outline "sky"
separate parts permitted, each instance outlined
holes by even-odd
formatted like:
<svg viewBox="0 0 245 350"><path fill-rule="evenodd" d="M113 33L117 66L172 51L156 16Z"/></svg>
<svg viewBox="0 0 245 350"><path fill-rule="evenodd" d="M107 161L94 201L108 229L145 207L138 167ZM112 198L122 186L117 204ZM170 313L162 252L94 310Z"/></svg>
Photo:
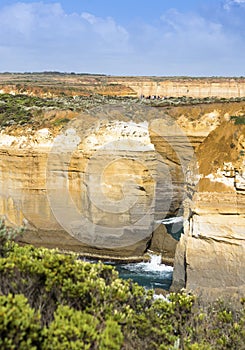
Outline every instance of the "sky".
<svg viewBox="0 0 245 350"><path fill-rule="evenodd" d="M64 0L22 1L0 0L0 72L31 72L52 71L117 75L186 76L245 76L245 0L186 0Z"/></svg>

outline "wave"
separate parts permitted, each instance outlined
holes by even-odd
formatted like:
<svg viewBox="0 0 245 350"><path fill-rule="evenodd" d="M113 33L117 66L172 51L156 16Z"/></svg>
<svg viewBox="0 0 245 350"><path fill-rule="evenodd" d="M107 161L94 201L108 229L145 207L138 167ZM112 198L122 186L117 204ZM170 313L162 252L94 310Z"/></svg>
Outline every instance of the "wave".
<svg viewBox="0 0 245 350"><path fill-rule="evenodd" d="M155 221L157 222L155 223L161 223L166 225L183 222L183 217L181 216L177 217L173 217L165 219Z"/></svg>

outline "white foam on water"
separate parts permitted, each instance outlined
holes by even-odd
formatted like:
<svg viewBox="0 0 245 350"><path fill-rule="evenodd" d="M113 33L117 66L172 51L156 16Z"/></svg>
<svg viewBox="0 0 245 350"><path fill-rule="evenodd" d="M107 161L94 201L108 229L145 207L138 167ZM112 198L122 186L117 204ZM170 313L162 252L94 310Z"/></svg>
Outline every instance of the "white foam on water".
<svg viewBox="0 0 245 350"><path fill-rule="evenodd" d="M119 276L123 279L130 279L142 286L147 290L152 289L159 288L168 290L170 286L172 278L173 267L161 263L161 255L157 255L152 253L153 252L148 252L151 258L149 262L133 263L122 263L118 264L109 262L105 263L115 266L119 273ZM89 259L89 262L93 262L95 263L98 261L93 261Z"/></svg>
<svg viewBox="0 0 245 350"><path fill-rule="evenodd" d="M161 264L161 255L151 254L150 255L151 258L149 262L145 262L129 264L126 264L122 267L133 272L150 272L153 274L157 274L172 273L174 267L163 264Z"/></svg>
<svg viewBox="0 0 245 350"><path fill-rule="evenodd" d="M179 217L175 217L159 220L157 220L156 223L161 223L166 225L171 224L182 222L183 222L183 217L181 216Z"/></svg>

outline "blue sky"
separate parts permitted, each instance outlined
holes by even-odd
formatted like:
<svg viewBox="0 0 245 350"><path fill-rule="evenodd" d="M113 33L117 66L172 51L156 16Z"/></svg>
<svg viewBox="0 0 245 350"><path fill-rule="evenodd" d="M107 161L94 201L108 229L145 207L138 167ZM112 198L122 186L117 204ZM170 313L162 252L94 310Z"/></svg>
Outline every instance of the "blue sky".
<svg viewBox="0 0 245 350"><path fill-rule="evenodd" d="M115 75L204 76L244 76L245 48L245 0L208 0L204 1L196 0L155 0L149 1L141 0L62 0L58 1L50 0L36 2L28 0L22 1L0 0L0 72L11 71L13 72L55 70L55 71L101 73Z"/></svg>

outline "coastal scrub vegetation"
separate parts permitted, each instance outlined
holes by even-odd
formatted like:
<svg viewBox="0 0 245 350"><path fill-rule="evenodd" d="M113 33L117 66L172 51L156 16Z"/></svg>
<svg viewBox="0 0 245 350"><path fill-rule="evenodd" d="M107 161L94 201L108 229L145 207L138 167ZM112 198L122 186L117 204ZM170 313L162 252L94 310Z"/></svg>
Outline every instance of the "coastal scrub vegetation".
<svg viewBox="0 0 245 350"><path fill-rule="evenodd" d="M184 291L177 293L170 293L164 298L155 299L152 290L147 291L132 281L120 279L116 270L111 266L100 263L90 263L82 260L75 254L63 254L58 251L19 245L12 240L16 237L14 230L9 232L1 222L0 234L1 238L0 276L0 349L58 349L99 349L103 350L136 349L149 349L172 350L176 349L205 350L242 349L245 342L245 300L241 300L241 304L236 310L230 305L220 301L204 306L197 297Z"/></svg>
<svg viewBox="0 0 245 350"><path fill-rule="evenodd" d="M152 98L144 99L144 103L145 103L154 107L178 106L187 106L192 105L207 104L222 103L237 102L241 102L245 101L245 97L240 97L222 98L214 96L205 97L201 98L188 96L181 96L177 97L169 96L171 97L157 98Z"/></svg>
<svg viewBox="0 0 245 350"><path fill-rule="evenodd" d="M231 115L230 120L233 120L235 125L245 125L245 115L242 115L238 116L232 116Z"/></svg>
<svg viewBox="0 0 245 350"><path fill-rule="evenodd" d="M0 127L17 126L24 126L28 125L37 126L46 122L43 117L45 112L50 111L54 111L53 115L55 116L55 111L60 111L64 110L68 111L79 112L104 104L127 103L134 102L136 99L129 97L119 97L95 95L91 96L74 96L46 97L31 96L23 94L18 94L14 95L4 93L6 94L0 94ZM49 124L57 126L67 123L70 119L64 118L57 120L54 117L54 120L48 120Z"/></svg>
<svg viewBox="0 0 245 350"><path fill-rule="evenodd" d="M33 120L34 113L34 109L38 109L46 107L61 107L60 104L48 99L44 99L37 97L22 95L0 94L0 125L3 126L18 125L22 125L31 124Z"/></svg>
<svg viewBox="0 0 245 350"><path fill-rule="evenodd" d="M98 93L94 93L89 96L79 96L63 95L55 97L44 97L32 96L20 93L15 95L11 94L3 93L0 96L0 127L17 126L24 126L29 125L33 127L48 126L44 124L46 123L56 126L60 126L68 122L68 118L61 118L58 120L55 118L55 111L70 111L79 113L92 108L107 104L141 104L153 107L172 107L196 105L203 104L220 103L241 102L245 101L245 97L229 98L208 97L202 98L194 98L185 96L177 97L168 97L152 99L150 98L138 98L130 96L119 96L101 95ZM48 111L54 111L53 115L54 118L50 120L44 119L44 113ZM244 116L242 117L235 117L235 123L244 124Z"/></svg>

